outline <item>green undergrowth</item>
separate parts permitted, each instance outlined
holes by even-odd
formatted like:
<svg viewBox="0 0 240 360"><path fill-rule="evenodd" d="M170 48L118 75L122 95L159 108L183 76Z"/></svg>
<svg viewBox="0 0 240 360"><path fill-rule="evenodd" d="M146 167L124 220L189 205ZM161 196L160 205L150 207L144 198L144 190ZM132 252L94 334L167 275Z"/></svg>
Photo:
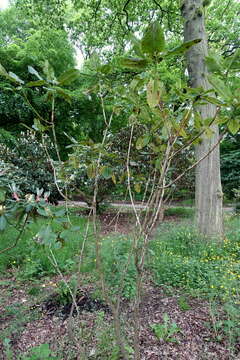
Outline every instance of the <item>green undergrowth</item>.
<svg viewBox="0 0 240 360"><path fill-rule="evenodd" d="M150 242L150 256L148 260L148 267L151 269L155 283L159 285L166 285L183 288L189 291L194 295L198 295L221 299L225 301L231 299L238 303L239 296L240 274L240 216L234 216L226 222L226 236L222 242L215 240L207 241L199 236L193 226L179 224L162 224L155 239Z"/></svg>
<svg viewBox="0 0 240 360"><path fill-rule="evenodd" d="M147 268L156 284L181 288L197 296L204 296L226 300L230 298L237 302L239 295L240 267L240 216L233 216L226 221L226 235L223 241L208 241L199 237L193 226L189 225L189 219L183 220L179 223L164 223L160 226L155 238L150 241L147 263ZM123 297L132 298L135 293L136 270L134 260L134 256L131 252L133 240L130 235L112 233L105 236L100 236L100 248L102 273L113 296L120 291ZM0 255L0 272L4 273L11 268L17 269L18 277L24 279L33 279L58 274L57 269L52 265L49 249L41 245L34 240L35 235L46 220L40 217L35 223L30 224L24 235L15 248ZM52 250L60 270L64 273L74 273L77 269L77 263L85 232L87 219L78 215L76 208L69 211L72 224L78 226L80 230L70 233L60 249ZM84 248L81 272L91 276L98 284L99 274L96 268L97 261L96 256L96 246L90 223L89 235ZM0 250L13 243L17 231L11 229L1 234ZM55 231L59 225L55 224Z"/></svg>
<svg viewBox="0 0 240 360"><path fill-rule="evenodd" d="M77 271L79 258L86 230L87 222L87 218L79 215L78 209L70 209L70 219L73 226L78 226L79 230L75 232L70 232L60 248L55 249L51 249L58 265L58 270L53 264L53 259L49 247L41 245L36 240L36 235L43 225L46 225L47 219L39 217L36 222L29 224L18 244L12 249L4 253L0 254L0 274L6 274L7 271L13 269L19 279L28 280L35 280L44 277L56 275L61 271L63 274L68 273L72 274ZM102 269L103 275L110 290L113 296L121 289L124 297L129 298L133 296L135 292L135 282L136 272L133 259L133 255L129 256L132 243L130 237L119 234L114 234L101 238L101 252L100 250ZM90 223L88 236L84 246L83 256L83 260L81 264L81 272L87 275L91 275L91 279L98 281L100 277L96 267L97 262L96 255L96 245L91 222ZM14 242L18 233L14 228L10 228L1 234L0 250L8 247ZM56 232L60 228L60 224L54 223L53 227ZM122 276L124 271L124 277Z"/></svg>
<svg viewBox="0 0 240 360"><path fill-rule="evenodd" d="M194 216L195 210L194 208L186 207L169 207L171 208L167 208L164 212L164 215L167 216L176 216L182 218L190 218Z"/></svg>
<svg viewBox="0 0 240 360"><path fill-rule="evenodd" d="M43 225L46 225L47 219L39 217L36 221L29 224L25 230L23 235L15 247L12 249L0 254L0 273L5 273L8 269L17 268L19 276L26 278L42 277L48 275L53 275L57 273L57 271L49 257L50 255L49 249L39 244L35 238L35 236ZM78 216L75 213L70 214L70 218L72 225L77 225L80 229L76 232L70 232L60 248L52 250L60 270L66 272L73 271L76 263L76 257L79 251L85 233L86 219ZM12 227L5 232L1 233L0 250L4 249L14 244L16 238L18 234L17 230ZM60 224L55 223L53 224L54 232L60 230Z"/></svg>

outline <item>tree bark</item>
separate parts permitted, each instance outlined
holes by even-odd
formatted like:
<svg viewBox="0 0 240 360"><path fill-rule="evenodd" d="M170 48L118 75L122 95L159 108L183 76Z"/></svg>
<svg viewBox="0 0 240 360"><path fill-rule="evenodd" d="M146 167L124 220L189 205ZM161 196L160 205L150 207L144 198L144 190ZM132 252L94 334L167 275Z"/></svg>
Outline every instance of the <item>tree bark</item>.
<svg viewBox="0 0 240 360"><path fill-rule="evenodd" d="M196 187L195 193L196 207L196 219L199 232L207 237L218 236L222 236L223 232L222 199L223 198L222 191L220 169L220 154L219 145L196 167L196 179L195 183ZM187 65L191 87L201 87L207 90L211 88L207 78L208 72L205 63L205 58L208 54L207 34L205 28L204 9L202 4L203 0L183 0L181 10L184 21L184 40L188 41L199 38L203 40L189 49L187 53ZM217 124L210 127L214 133L211 138L203 137L200 144L196 146L195 154L197 161L209 151L219 139L219 132ZM198 109L203 119L216 117L216 106L210 103L200 107Z"/></svg>

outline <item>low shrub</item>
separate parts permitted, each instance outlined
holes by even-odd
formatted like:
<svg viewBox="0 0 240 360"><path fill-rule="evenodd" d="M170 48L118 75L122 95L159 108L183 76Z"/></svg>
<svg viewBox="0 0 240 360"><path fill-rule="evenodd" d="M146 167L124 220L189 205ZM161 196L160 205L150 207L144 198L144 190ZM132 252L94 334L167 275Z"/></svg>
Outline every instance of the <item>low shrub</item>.
<svg viewBox="0 0 240 360"><path fill-rule="evenodd" d="M0 255L0 272L4 272L10 268L19 268L19 277L26 278L39 278L46 275L52 275L58 273L51 260L51 257L48 249L33 239L39 231L47 222L47 220L43 218L38 218L36 221L29 224L22 237L15 248L1 254ZM79 226L80 230L66 234L65 240L59 249L51 249L56 259L59 269L64 272L70 272L76 267L76 258L82 243L86 224L86 220L75 215L70 215L71 224ZM13 243L18 233L18 231L12 227L10 227L1 234L0 250L4 249ZM62 224L56 222L52 224L53 228L56 233Z"/></svg>
<svg viewBox="0 0 240 360"><path fill-rule="evenodd" d="M41 143L33 132L28 131L22 134L9 146L9 141L4 143L2 138L0 138L1 177L1 183L9 185L14 182L24 195L30 193L36 194L36 189L43 189L45 193L49 190L50 194L49 200L52 202L57 202L57 200L61 198L54 182L54 176L52 166L50 161L47 157L44 145L51 157L54 153L54 147L50 140L46 135L45 140L45 145Z"/></svg>
<svg viewBox="0 0 240 360"><path fill-rule="evenodd" d="M193 216L194 214L194 210L193 208L179 207L170 207L172 208L168 208L164 211L164 215L167 216L175 216L183 218L188 218Z"/></svg>

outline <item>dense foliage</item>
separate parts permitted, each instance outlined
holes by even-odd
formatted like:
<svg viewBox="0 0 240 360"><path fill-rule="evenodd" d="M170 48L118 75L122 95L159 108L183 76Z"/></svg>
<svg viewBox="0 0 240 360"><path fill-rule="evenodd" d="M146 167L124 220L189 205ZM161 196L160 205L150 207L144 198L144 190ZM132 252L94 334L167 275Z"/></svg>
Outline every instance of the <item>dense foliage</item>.
<svg viewBox="0 0 240 360"><path fill-rule="evenodd" d="M58 191L54 182L54 177L51 162L51 157L49 160L46 152L46 148L50 156L54 154L54 148L49 138L45 137L45 146L36 137L34 133L28 132L21 132L19 137L8 141L7 145L5 141L0 143L1 172L0 176L1 182L1 187L4 182L6 190L11 194L11 187L14 183L15 192L19 192L18 196L29 194L36 194L38 189L42 189L46 192L50 192L50 201L55 202L60 198Z"/></svg>

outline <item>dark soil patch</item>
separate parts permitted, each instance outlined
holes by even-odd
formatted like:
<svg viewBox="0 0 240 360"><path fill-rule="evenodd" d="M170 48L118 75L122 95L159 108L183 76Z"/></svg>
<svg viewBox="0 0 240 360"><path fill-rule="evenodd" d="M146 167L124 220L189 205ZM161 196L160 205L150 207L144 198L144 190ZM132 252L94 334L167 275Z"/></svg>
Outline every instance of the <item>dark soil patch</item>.
<svg viewBox="0 0 240 360"><path fill-rule="evenodd" d="M135 220L133 215L128 213L119 213L109 212L101 215L99 215L99 219L101 228L101 233L104 235L113 232L118 232L123 234L127 234L133 230L134 226L134 220Z"/></svg>
<svg viewBox="0 0 240 360"><path fill-rule="evenodd" d="M73 311L73 315L74 317L77 313L76 307L73 304L71 296L67 297L62 297L58 294L52 294L48 299L43 302L42 308L47 315L56 316L60 317L64 320L67 319L71 312L72 306L74 306ZM107 313L110 312L109 307L102 301L98 299L93 298L90 293L85 293L80 290L78 290L76 297L76 302L80 315L84 311L88 312L103 311Z"/></svg>
<svg viewBox="0 0 240 360"><path fill-rule="evenodd" d="M101 215L99 215L98 220L99 218L101 229L101 234L104 235L114 232L118 232L124 234L128 234L132 231L133 231L135 224L136 224L135 215L131 213L119 213L112 212L108 213L105 213ZM178 216L170 215L172 216L164 216L163 220L161 221L166 222L178 222L182 221L182 218ZM158 221L155 227L159 225Z"/></svg>

